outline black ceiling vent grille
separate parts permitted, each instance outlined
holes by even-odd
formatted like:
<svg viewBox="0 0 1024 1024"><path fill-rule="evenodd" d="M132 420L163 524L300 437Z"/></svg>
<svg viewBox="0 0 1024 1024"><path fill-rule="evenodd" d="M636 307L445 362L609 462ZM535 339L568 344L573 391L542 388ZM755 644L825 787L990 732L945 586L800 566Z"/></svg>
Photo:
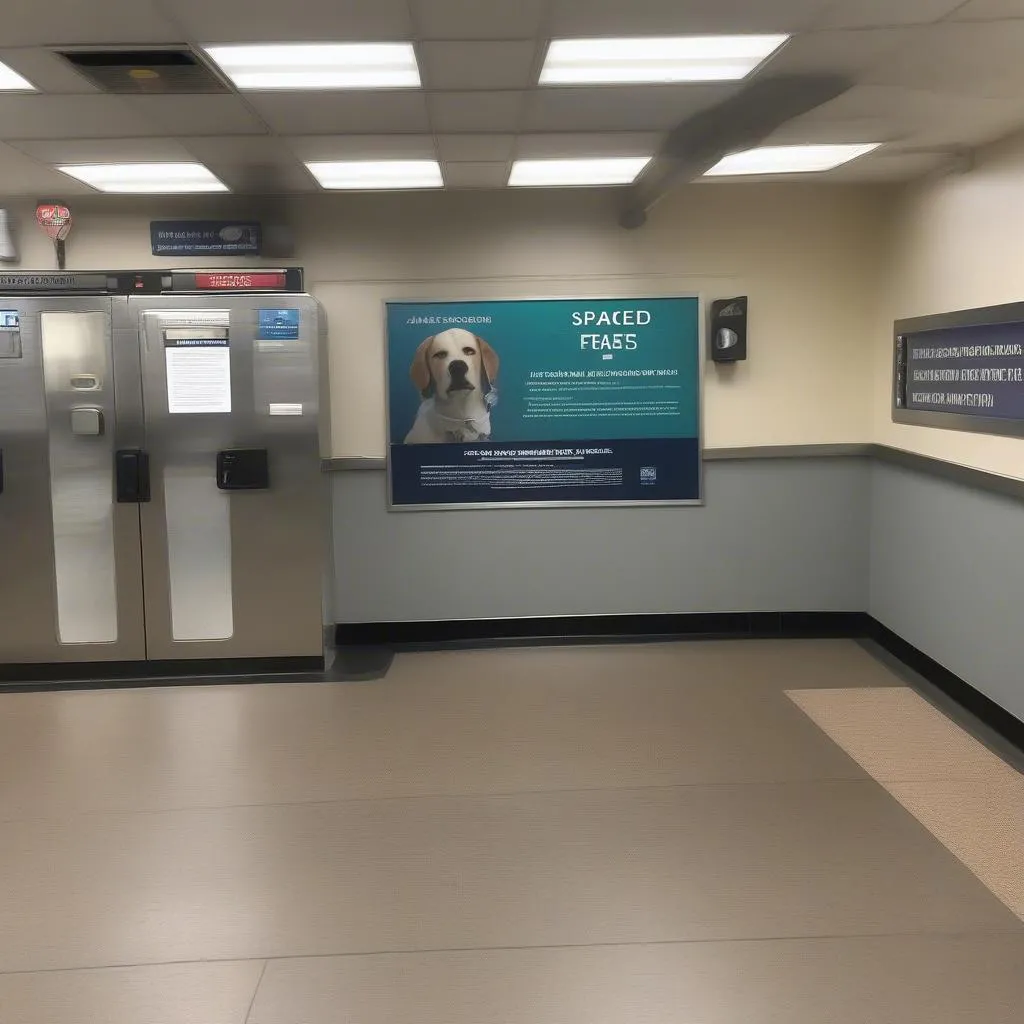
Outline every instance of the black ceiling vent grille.
<svg viewBox="0 0 1024 1024"><path fill-rule="evenodd" d="M116 51L110 50L62 51L60 55L78 71L104 92L120 94L196 94L229 92L227 86L189 49Z"/></svg>

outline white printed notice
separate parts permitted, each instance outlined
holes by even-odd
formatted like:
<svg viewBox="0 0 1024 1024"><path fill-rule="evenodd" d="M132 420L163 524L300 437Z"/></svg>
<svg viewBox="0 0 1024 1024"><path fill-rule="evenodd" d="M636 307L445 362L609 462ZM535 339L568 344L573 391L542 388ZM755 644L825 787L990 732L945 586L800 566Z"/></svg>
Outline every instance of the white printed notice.
<svg viewBox="0 0 1024 1024"><path fill-rule="evenodd" d="M168 408L170 414L231 413L231 380L229 338L165 337L165 350Z"/></svg>

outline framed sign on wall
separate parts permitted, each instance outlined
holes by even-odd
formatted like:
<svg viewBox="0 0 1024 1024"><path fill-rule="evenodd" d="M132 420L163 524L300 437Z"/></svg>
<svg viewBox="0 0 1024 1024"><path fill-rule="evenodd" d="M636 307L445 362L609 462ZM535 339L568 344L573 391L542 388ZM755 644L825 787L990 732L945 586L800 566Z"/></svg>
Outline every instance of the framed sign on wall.
<svg viewBox="0 0 1024 1024"><path fill-rule="evenodd" d="M615 299L536 299L453 302L392 302L386 303L389 497L392 510L480 507L646 504L697 504L701 502L701 371L700 302L695 296Z"/></svg>

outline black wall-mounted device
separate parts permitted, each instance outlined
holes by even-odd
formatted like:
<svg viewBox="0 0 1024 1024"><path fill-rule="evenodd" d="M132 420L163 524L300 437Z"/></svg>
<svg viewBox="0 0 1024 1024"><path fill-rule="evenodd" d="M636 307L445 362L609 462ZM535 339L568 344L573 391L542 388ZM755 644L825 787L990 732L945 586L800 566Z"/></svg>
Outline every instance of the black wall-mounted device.
<svg viewBox="0 0 1024 1024"><path fill-rule="evenodd" d="M711 312L710 347L712 360L717 363L729 363L747 359L747 332L748 298L744 296L712 301Z"/></svg>

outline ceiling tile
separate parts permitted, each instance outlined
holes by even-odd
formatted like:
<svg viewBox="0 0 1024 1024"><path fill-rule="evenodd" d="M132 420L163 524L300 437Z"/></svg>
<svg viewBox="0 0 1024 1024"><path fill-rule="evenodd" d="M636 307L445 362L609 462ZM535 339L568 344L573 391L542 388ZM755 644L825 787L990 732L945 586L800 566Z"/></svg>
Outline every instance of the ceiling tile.
<svg viewBox="0 0 1024 1024"><path fill-rule="evenodd" d="M772 145L881 143L896 142L910 137L912 129L905 124L897 130L892 119L872 118L859 118L824 120L808 120L806 115L786 123L765 140L765 144Z"/></svg>
<svg viewBox="0 0 1024 1024"><path fill-rule="evenodd" d="M519 89L531 87L540 65L535 66L538 47L534 41L494 41L488 42L434 41L420 43L417 48L424 85L427 89L442 90L470 90Z"/></svg>
<svg viewBox="0 0 1024 1024"><path fill-rule="evenodd" d="M814 27L833 28L849 28L927 24L942 19L962 5L963 0L832 0Z"/></svg>
<svg viewBox="0 0 1024 1024"><path fill-rule="evenodd" d="M262 42L322 42L355 40L404 41L412 38L412 27L406 2L402 0L304 0L300 3L255 3L251 0L176 0L168 7L185 31L186 38L199 43Z"/></svg>
<svg viewBox="0 0 1024 1024"><path fill-rule="evenodd" d="M266 131L265 126L251 111L240 97L233 95L162 95L156 96L125 97L125 102L149 121L170 135L203 135L252 134Z"/></svg>
<svg viewBox="0 0 1024 1024"><path fill-rule="evenodd" d="M409 0L419 38L430 39L469 39L486 40L509 39L530 39L540 35L549 0L449 0Z"/></svg>
<svg viewBox="0 0 1024 1024"><path fill-rule="evenodd" d="M83 76L73 69L69 63L52 51L44 48L16 48L12 49L0 49L0 60L28 79L39 91L47 93L80 94L92 94L100 91Z"/></svg>
<svg viewBox="0 0 1024 1024"><path fill-rule="evenodd" d="M737 90L734 85L659 85L636 87L549 88L537 90L532 94L524 126L526 131L585 132L622 131L663 131L675 126L695 113L723 100Z"/></svg>
<svg viewBox="0 0 1024 1024"><path fill-rule="evenodd" d="M519 136L516 145L516 157L531 159L595 156L625 156L655 154L660 148L663 137L662 133L652 132L645 133L627 132L585 133L553 133L527 134Z"/></svg>
<svg viewBox="0 0 1024 1024"><path fill-rule="evenodd" d="M99 138L95 139L74 139L27 141L18 142L15 147L27 155L44 163L52 165L115 162L186 161L192 159L192 155L186 147L176 140L167 138L141 138L109 139Z"/></svg>
<svg viewBox="0 0 1024 1024"><path fill-rule="evenodd" d="M1020 0L967 0L967 2L958 8L951 17L955 20L1014 18L1024 17L1024 9Z"/></svg>
<svg viewBox="0 0 1024 1024"><path fill-rule="evenodd" d="M159 129L148 120L118 97L96 94L72 96L35 95L0 95L0 138L7 139L104 138L115 136L151 136L159 133Z"/></svg>
<svg viewBox="0 0 1024 1024"><path fill-rule="evenodd" d="M395 132L428 132L429 128L425 94L416 90L361 91L318 93L248 93L247 99L262 118L278 133L294 135L338 133L375 134Z"/></svg>
<svg viewBox="0 0 1024 1024"><path fill-rule="evenodd" d="M164 18L148 0L105 0L89 3L77 0L3 0L2 11L3 22L2 41L5 46L115 45L181 42L180 33L171 22Z"/></svg>
<svg viewBox="0 0 1024 1024"><path fill-rule="evenodd" d="M527 93L520 91L495 91L491 92L441 92L430 94L429 99L430 118L433 129L441 133L464 132L509 132L518 130L523 116Z"/></svg>
<svg viewBox="0 0 1024 1024"><path fill-rule="evenodd" d="M506 162L451 162L444 164L442 169L446 188L503 188L507 183L510 165Z"/></svg>
<svg viewBox="0 0 1024 1024"><path fill-rule="evenodd" d="M361 135L289 137L283 141L291 153L300 161L319 160L436 159L436 154L433 137L429 135L397 134L393 135Z"/></svg>
<svg viewBox="0 0 1024 1024"><path fill-rule="evenodd" d="M234 191L246 193L276 193L313 191L317 186L301 163L280 139L263 135L259 136L207 137L183 138L179 140L193 158L203 163Z"/></svg>
<svg viewBox="0 0 1024 1024"><path fill-rule="evenodd" d="M771 74L818 72L829 72L859 75L886 58L900 47L912 42L918 30L913 28L900 28L817 31L799 35L791 40L772 58L767 66Z"/></svg>
<svg viewBox="0 0 1024 1024"><path fill-rule="evenodd" d="M826 180L838 182L860 183L871 182L894 182L910 180L924 175L940 166L949 157L940 153L888 153L880 152L871 154L826 173L822 177Z"/></svg>
<svg viewBox="0 0 1024 1024"><path fill-rule="evenodd" d="M809 29L830 0L780 0L752 2L747 0L642 0L554 0L549 34L553 37L572 37L674 35L727 32L794 32ZM905 0L891 0L899 4Z"/></svg>
<svg viewBox="0 0 1024 1024"><path fill-rule="evenodd" d="M439 158L444 161L459 162L505 162L512 159L516 138L513 134L443 134L436 136L437 149Z"/></svg>
<svg viewBox="0 0 1024 1024"><path fill-rule="evenodd" d="M11 147L0 144L0 180L3 184L3 195L7 197L26 196L57 199L73 195L90 194L92 190L83 184L39 163ZM33 222L15 226L22 231L37 231Z"/></svg>
<svg viewBox="0 0 1024 1024"><path fill-rule="evenodd" d="M295 156L279 138L267 135L217 137L213 136L183 137L175 141L184 148L196 159L204 163L212 162L231 163L279 163L288 166L296 162Z"/></svg>
<svg viewBox="0 0 1024 1024"><path fill-rule="evenodd" d="M866 83L930 91L951 95L1003 98L1019 97L1024 91L1024 20L999 22L946 23L917 29L912 39L894 51L889 59L875 67L864 79Z"/></svg>

